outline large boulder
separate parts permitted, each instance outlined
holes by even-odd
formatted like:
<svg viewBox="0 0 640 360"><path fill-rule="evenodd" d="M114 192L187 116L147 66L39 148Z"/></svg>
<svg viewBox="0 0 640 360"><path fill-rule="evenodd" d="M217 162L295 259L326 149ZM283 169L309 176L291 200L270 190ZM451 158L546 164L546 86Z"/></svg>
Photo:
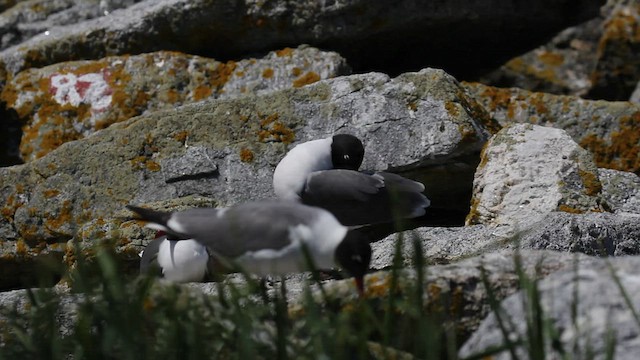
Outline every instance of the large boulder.
<svg viewBox="0 0 640 360"><path fill-rule="evenodd" d="M536 45L563 28L596 17L603 0L585 0L578 6L569 0L513 1L506 6L502 1L490 0L469 3L462 0L433 3L429 2L401 1L397 2L352 0L330 4L315 1L287 2L183 0L146 0L121 8L113 6L100 17L93 17L98 7L91 7L85 21L75 23L51 20L36 20L34 24L27 21L22 26L44 31L0 52L0 80L0 84L8 76L32 67L41 67L59 62L81 59L98 59L111 55L133 54L163 50L171 50L223 59L243 57L247 54L307 43L315 46L340 52L359 71L382 70L393 74L433 66L445 66L453 73L478 73ZM68 4L81 8L85 1L66 0ZM8 13L5 21L11 23L15 17ZM22 30L18 39L26 39L28 35ZM39 4L38 0L31 0L23 5ZM37 22L49 23L46 29Z"/></svg>
<svg viewBox="0 0 640 360"><path fill-rule="evenodd" d="M527 124L515 124L504 128L490 139L483 151L482 159L475 176L471 210L467 218L467 224L485 224L495 226L509 226L515 230L553 211L562 211L574 213L581 213L593 211L603 211L600 194L602 186L598 178L597 168L593 162L590 153L579 146L563 130Z"/></svg>
<svg viewBox="0 0 640 360"><path fill-rule="evenodd" d="M543 351L549 358L560 358L568 353L577 358L595 358L636 359L640 348L640 327L637 316L637 310L640 306L640 284L637 273L640 260L638 256L599 260L587 266L577 263L553 274L536 284L538 291L534 294L522 291L509 297L500 304L502 311L502 326L493 312L486 318L475 333L464 345L458 354L462 357L471 356L505 344L505 335L515 344L514 353L521 359L530 359L528 350ZM512 359L512 354L506 350L493 352L492 359ZM537 344L545 344L545 348L528 348L518 340L526 344L530 341L536 341L537 336ZM539 300L540 307L533 305Z"/></svg>
<svg viewBox="0 0 640 360"><path fill-rule="evenodd" d="M528 123L564 129L579 145L593 153L596 164L600 167L640 173L640 106L625 101L615 102L586 100L573 96L561 96L543 93L537 93L515 88L498 88L476 83L462 83L467 92L480 103L491 116L503 126L512 123Z"/></svg>
<svg viewBox="0 0 640 360"><path fill-rule="evenodd" d="M257 94L294 87L300 87L320 80L349 74L350 70L343 58L332 52L325 52L305 46L294 49L286 48L257 59L248 59L223 63L212 59L166 51L130 56L113 56L94 61L64 62L42 68L26 70L18 74L9 81L0 94L0 100L5 102L8 108L15 110L22 123L22 139L20 150L23 160L27 161L41 157L66 142L87 136L114 123L151 111L177 107L184 104L210 98L225 98L249 94Z"/></svg>
<svg viewBox="0 0 640 360"><path fill-rule="evenodd" d="M459 163L469 162L466 166L467 172L472 174L482 146L489 136L487 114L473 111L478 108L467 99L455 80L440 70L427 69L417 73L410 73L391 79L386 75L375 73L342 77L296 89L234 99L205 101L172 110L156 112L114 125L83 139L65 144L49 154L28 164L0 169L0 197L5 204L0 229L4 239L3 254L15 254L15 244L22 241L33 247L65 242L77 235L81 227L83 234L100 234L115 241L122 252L136 257L140 248L130 247L138 223L126 222L120 226L109 219L131 215L123 210L127 203L141 204L195 195L211 198L220 206L272 197L271 180L273 169L290 146L302 141L329 136L337 132L348 132L360 137L367 148L363 168L380 170L424 172L428 179L430 166L446 167L449 162L460 168ZM432 186L426 191L434 206L468 209L471 174L461 179L454 176L438 181L446 182L453 192L468 193L466 198L452 204L449 195ZM95 230L84 227L90 221Z"/></svg>

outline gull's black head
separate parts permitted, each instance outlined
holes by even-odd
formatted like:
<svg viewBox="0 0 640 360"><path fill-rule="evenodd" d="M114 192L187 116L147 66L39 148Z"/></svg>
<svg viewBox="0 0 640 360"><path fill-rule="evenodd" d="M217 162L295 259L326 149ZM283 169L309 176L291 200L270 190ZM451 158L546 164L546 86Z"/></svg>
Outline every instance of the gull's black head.
<svg viewBox="0 0 640 360"><path fill-rule="evenodd" d="M361 141L355 136L347 134L337 134L332 137L331 153L333 165L335 169L339 169L358 170L363 160L364 154L364 147Z"/></svg>
<svg viewBox="0 0 640 360"><path fill-rule="evenodd" d="M368 239L356 231L349 231L343 240L338 246L335 253L335 261L352 276L355 278L356 284L360 295L364 295L364 284L363 279L369 268L372 252Z"/></svg>

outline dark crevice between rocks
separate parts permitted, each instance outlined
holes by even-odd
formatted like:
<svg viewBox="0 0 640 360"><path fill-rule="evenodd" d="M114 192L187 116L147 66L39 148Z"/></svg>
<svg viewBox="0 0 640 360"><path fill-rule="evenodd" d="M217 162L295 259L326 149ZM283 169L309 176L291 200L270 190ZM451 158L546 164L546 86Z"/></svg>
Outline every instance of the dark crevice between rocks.
<svg viewBox="0 0 640 360"><path fill-rule="evenodd" d="M176 177L172 177L165 180L167 184L193 180L213 179L219 177L219 172L216 168L216 170L194 174L189 174Z"/></svg>
<svg viewBox="0 0 640 360"><path fill-rule="evenodd" d="M479 153L457 157L444 162L434 159L432 163L427 165L422 165L418 168L397 173L405 177L422 182L425 186L424 193L432 203L426 210L425 215L412 219L404 219L400 224L388 223L372 225L356 230L362 233L373 242L380 240L396 232L410 230L421 227L457 227L464 226L466 217L469 212L472 194L474 175L480 160Z"/></svg>
<svg viewBox="0 0 640 360"><path fill-rule="evenodd" d="M12 109L7 109L5 103L0 103L0 167L5 167L24 163L20 155L19 147L22 136L22 125L16 112Z"/></svg>
<svg viewBox="0 0 640 360"><path fill-rule="evenodd" d="M0 268L0 291L5 291L36 287L50 287L55 285L61 280L65 270L65 266L63 262L63 252L59 251L51 251L45 254L40 254L33 257L22 257L18 255L4 256Z"/></svg>

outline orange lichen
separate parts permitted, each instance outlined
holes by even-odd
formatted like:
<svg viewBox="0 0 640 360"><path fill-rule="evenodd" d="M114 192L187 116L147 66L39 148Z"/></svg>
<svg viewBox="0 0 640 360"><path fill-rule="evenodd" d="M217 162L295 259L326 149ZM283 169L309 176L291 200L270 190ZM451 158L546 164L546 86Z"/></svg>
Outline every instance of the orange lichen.
<svg viewBox="0 0 640 360"><path fill-rule="evenodd" d="M445 104L445 108L448 114L453 117L457 118L460 114L457 104L451 101L446 101Z"/></svg>
<svg viewBox="0 0 640 360"><path fill-rule="evenodd" d="M276 51L276 55L279 57L289 56L290 58L292 55L294 50L292 48L286 47L286 48L279 50Z"/></svg>
<svg viewBox="0 0 640 360"><path fill-rule="evenodd" d="M294 88L298 88L306 85L314 83L320 80L320 75L315 72L311 71L310 71L294 80L293 82L293 86Z"/></svg>
<svg viewBox="0 0 640 360"><path fill-rule="evenodd" d="M578 172L581 179L585 188L585 194L591 196L595 195L601 192L602 188L602 185L597 175L589 171L579 170Z"/></svg>
<svg viewBox="0 0 640 360"><path fill-rule="evenodd" d="M575 214L581 214L585 212L583 211L567 205L566 204L562 204L558 206L557 210L560 211Z"/></svg>
<svg viewBox="0 0 640 360"><path fill-rule="evenodd" d="M198 85L193 91L193 98L196 102L197 101L207 98L212 94L213 90L211 87L203 85Z"/></svg>
<svg viewBox="0 0 640 360"><path fill-rule="evenodd" d="M59 213L55 215L49 214L46 216L45 223L48 229L53 230L60 229L63 225L68 224L72 221L72 212L73 208L70 200L65 200L63 203Z"/></svg>
<svg viewBox="0 0 640 360"><path fill-rule="evenodd" d="M172 136L177 141L184 144L186 141L189 135L189 132L185 130L181 131L180 131Z"/></svg>
<svg viewBox="0 0 640 360"><path fill-rule="evenodd" d="M548 51L542 51L542 52L538 54L538 59L542 62L548 65L553 66L558 66L563 64L564 62L564 56L561 54L556 53Z"/></svg>
<svg viewBox="0 0 640 360"><path fill-rule="evenodd" d="M15 253L20 256L24 256L27 255L28 251L28 248L24 241L25 240L20 239L16 241L15 246Z"/></svg>
<svg viewBox="0 0 640 360"><path fill-rule="evenodd" d="M214 71L209 75L209 83L212 88L219 90L223 88L233 74L237 65L234 61L230 61L226 63L220 63Z"/></svg>
<svg viewBox="0 0 640 360"><path fill-rule="evenodd" d="M156 172L161 170L161 166L156 162L152 160L147 160L145 164L147 169L153 172Z"/></svg>
<svg viewBox="0 0 640 360"><path fill-rule="evenodd" d="M370 275L365 278L365 295L368 297L380 298L388 294L390 289L390 277L385 276L381 279L377 276Z"/></svg>
<svg viewBox="0 0 640 360"><path fill-rule="evenodd" d="M240 150L240 158L242 162L248 163L253 161L254 159L254 155L252 151L246 148L244 148Z"/></svg>
<svg viewBox="0 0 640 360"><path fill-rule="evenodd" d="M292 75L297 77L298 76L302 74L302 69L301 69L298 67L294 67L291 72Z"/></svg>
<svg viewBox="0 0 640 360"><path fill-rule="evenodd" d="M56 196L61 192L58 190L54 189L51 189L43 191L43 196L44 194L45 198L51 198Z"/></svg>
<svg viewBox="0 0 640 360"><path fill-rule="evenodd" d="M291 143L294 139L295 135L292 129L289 128L278 120L279 117L278 114L273 114L261 119L260 124L261 129L258 134L259 141L264 142L269 141L273 141L287 143Z"/></svg>
<svg viewBox="0 0 640 360"><path fill-rule="evenodd" d="M274 70L271 68L265 68L262 73L262 77L267 79L272 78L274 74Z"/></svg>
<svg viewBox="0 0 640 360"><path fill-rule="evenodd" d="M600 167L610 168L624 171L628 171L637 173L640 172L640 130L640 112L636 112L630 116L623 116L618 119L619 126L618 131L612 132L609 143L593 134L583 137L580 142L581 146L589 150L593 153L596 164Z"/></svg>

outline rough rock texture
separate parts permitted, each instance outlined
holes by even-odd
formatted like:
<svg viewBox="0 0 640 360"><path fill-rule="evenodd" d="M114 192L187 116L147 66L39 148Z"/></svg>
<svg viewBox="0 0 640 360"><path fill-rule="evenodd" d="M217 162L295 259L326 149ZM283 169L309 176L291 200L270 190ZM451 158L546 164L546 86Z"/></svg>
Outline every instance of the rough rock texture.
<svg viewBox="0 0 640 360"><path fill-rule="evenodd" d="M578 264L577 271L569 268L555 273L538 283L543 311L543 319L557 332L555 337L556 341L551 348L552 339L549 331L544 331L547 346L544 350L547 358L563 358L557 348L561 348L575 358L603 359L608 358L635 360L640 350L640 327L618 286L617 281L622 285L635 312L640 308L640 279L637 274L637 270L640 265L640 257L624 257L620 258L600 260L587 267ZM504 343L504 337L496 321L495 315L491 314L482 323L479 328L460 350L459 355L465 357ZM500 303L504 313L503 318L511 319L506 324L510 339L527 338L526 321L527 312L522 308L531 301L520 292ZM491 357L495 359L511 359L509 352L503 351ZM530 359L523 347L518 347L517 356L521 359ZM610 345L615 342L612 357L607 356ZM611 271L608 264L612 266L615 272Z"/></svg>
<svg viewBox="0 0 640 360"><path fill-rule="evenodd" d="M640 177L633 173L619 171L607 169L599 169L598 173L600 181L602 185L602 195L611 211L615 213L629 213L640 214Z"/></svg>
<svg viewBox="0 0 640 360"><path fill-rule="evenodd" d="M538 221L534 221L514 230L509 227L496 227L481 225L448 228L440 227L423 227L391 235L372 244L373 251L371 269L383 269L392 267L397 246L402 242L400 250L403 257L403 266L415 266L415 250L420 249L425 262L432 264L448 264L470 257L502 250L519 248L524 249L550 250L568 252L577 252L597 256L606 256L635 255L640 254L640 211L634 213L620 212L616 214L604 213L596 213L574 214L562 212L551 212ZM632 189L640 192L640 183Z"/></svg>
<svg viewBox="0 0 640 360"><path fill-rule="evenodd" d="M416 286L421 286L424 291L423 298L423 311L428 314L442 314L453 324L457 335L463 339L467 338L478 326L481 321L489 312L488 298L482 279L482 271L486 273L486 278L498 300L503 299L517 291L519 287L516 257L520 263L520 268L530 277L543 277L558 270L569 268L575 264L586 266L594 261L591 257L548 251L522 251L519 256L509 250L472 258L455 264L424 267L422 283L418 283L418 272L414 269L400 270L397 275L397 290L401 296L412 294ZM365 279L366 287L365 297L376 313L383 317L386 310L388 296L392 293L392 271L380 271L366 275ZM356 305L360 302L352 279L325 281L323 285L331 305L334 309L347 309ZM304 313L301 296L309 278L309 274L298 274L286 279L290 307L289 312L293 321ZM61 322L63 332L73 328L74 314L79 298L77 294L68 295L64 287L56 287L56 292L61 295L62 310L57 316ZM18 304L20 310L24 310L27 301L25 290L0 293L0 307L6 308ZM189 290L193 295L204 294L217 297L219 287L214 283L176 285ZM157 282L148 297L159 303L165 293L162 289L173 285ZM240 285L245 282L241 277L231 274L225 281ZM395 314L399 326L404 326L405 313L400 312ZM322 301L316 285L312 285L316 301Z"/></svg>
<svg viewBox="0 0 640 360"><path fill-rule="evenodd" d="M166 50L172 50L224 59L235 58L251 53L306 43L340 52L359 71L383 70L394 74L427 66L448 65L453 74L492 66L539 43L561 29L597 16L602 0L588 0L575 7L570 0L514 1L507 4L501 1L489 0L470 3L464 0L428 2L402 1L398 2L353 0L336 3L309 1L298 2L276 1L267 3L260 1L146 0L123 9L111 11L108 15L71 25L50 27L48 33L42 33L0 53L0 67L11 75L28 68L44 66L59 62L80 59L98 59L106 56ZM495 54L501 54L502 59L496 59ZM6 77L0 74L0 84Z"/></svg>
<svg viewBox="0 0 640 360"><path fill-rule="evenodd" d="M490 134L479 120L487 118L467 99L453 78L438 70L427 69L417 73L408 73L394 79L375 73L338 78L297 89L235 99L205 101L172 110L156 112L114 125L87 138L65 144L44 157L24 165L0 169L0 198L3 204L0 231L6 241L2 250L7 257L15 255L14 244L23 239L32 245L68 241L87 221L95 221L108 229L111 217L128 203L140 204L192 195L210 197L221 205L272 197L271 180L273 169L291 143L329 136L336 132L348 132L360 137L367 148L377 150L366 152L363 168L395 171L423 169L427 173L431 163L442 167L449 161L472 158L477 164L478 152ZM425 191L435 204L468 208L468 200L455 204L437 188ZM127 245L130 240L116 233L110 235L124 253L135 255L139 249ZM470 182L452 178L448 180L450 188L470 189Z"/></svg>
<svg viewBox="0 0 640 360"><path fill-rule="evenodd" d="M576 213L592 211L602 211L600 193L601 189L597 169L588 152L577 145L563 130L527 124L516 124L504 128L490 140L483 151L481 162L476 173L471 210L467 218L467 224L510 225L516 227L553 211L562 211Z"/></svg>
<svg viewBox="0 0 640 360"><path fill-rule="evenodd" d="M510 251L502 251L471 258L454 264L431 266L424 268L422 287L424 289L423 304L425 313L443 312L455 326L457 335L463 339L476 329L481 320L487 315L490 309L487 294L482 281L482 269L485 273L497 299L502 299L516 291L519 286L515 253ZM579 255L548 251L522 251L517 258L524 273L532 277L543 277L555 271L572 266L575 262L586 265L593 261L590 257ZM392 271L380 271L368 275L365 279L367 297L385 299L391 292ZM337 282L330 288L330 296L343 304L352 304L358 301L354 288L353 281L349 280ZM398 271L398 290L401 296L415 288L419 274L415 269L403 269ZM386 302L381 301L377 311L383 313ZM294 304L292 311L303 310ZM402 316L398 320L398 326L402 326Z"/></svg>
<svg viewBox="0 0 640 360"><path fill-rule="evenodd" d="M613 0L601 9L601 15L580 25L566 29L558 34L546 44L510 60L498 69L482 77L480 81L486 84L503 87L517 87L533 91L584 96L595 99L618 100L627 100L640 79L640 59L637 54L640 50L640 5L637 1Z"/></svg>
<svg viewBox="0 0 640 360"><path fill-rule="evenodd" d="M7 107L15 110L24 123L20 150L23 160L27 161L43 156L63 143L87 136L114 123L151 111L174 107L208 98L231 97L246 94L256 94L293 87L300 87L320 80L350 73L344 59L334 52L324 52L314 48L302 46L296 49L285 48L259 59L251 59L222 63L211 59L172 52L159 52L134 56L123 56L109 57L95 61L82 61L61 63L42 68L23 71L7 83L0 95L0 100L5 102Z"/></svg>
<svg viewBox="0 0 640 360"><path fill-rule="evenodd" d="M640 173L640 106L626 102L613 102L585 100L571 96L560 96L542 93L536 93L514 88L507 89L491 87L477 83L462 83L468 93L484 106L491 116L503 125L511 123L530 123L564 129L582 147L592 152L597 165L601 167Z"/></svg>
<svg viewBox="0 0 640 360"><path fill-rule="evenodd" d="M640 214L618 213L620 214L600 213L572 214L559 212L549 214L522 232L515 240L524 248L552 250L567 252L578 252L590 255L610 256L631 255L640 255Z"/></svg>
<svg viewBox="0 0 640 360"><path fill-rule="evenodd" d="M12 2L19 3L11 8L13 4L6 4L0 5L0 11L10 7L6 12L0 15L0 50L19 44L39 34L48 31L51 27L69 25L107 15L113 10L129 6L142 0L103 0L99 1L75 0L25 0Z"/></svg>
<svg viewBox="0 0 640 360"><path fill-rule="evenodd" d="M485 84L500 87L515 87L537 92L542 92L556 94L585 95L592 87L591 76L596 66L597 57L596 52L599 40L602 34L602 18L596 18L577 26L563 30L546 44L515 58L511 59L499 68L482 77L479 81Z"/></svg>
<svg viewBox="0 0 640 360"><path fill-rule="evenodd" d="M603 33L598 44L596 65L591 77L593 85L587 96L593 98L612 100L627 100L640 79L640 58L638 54L640 50L640 4L636 1L617 1L603 24Z"/></svg>

